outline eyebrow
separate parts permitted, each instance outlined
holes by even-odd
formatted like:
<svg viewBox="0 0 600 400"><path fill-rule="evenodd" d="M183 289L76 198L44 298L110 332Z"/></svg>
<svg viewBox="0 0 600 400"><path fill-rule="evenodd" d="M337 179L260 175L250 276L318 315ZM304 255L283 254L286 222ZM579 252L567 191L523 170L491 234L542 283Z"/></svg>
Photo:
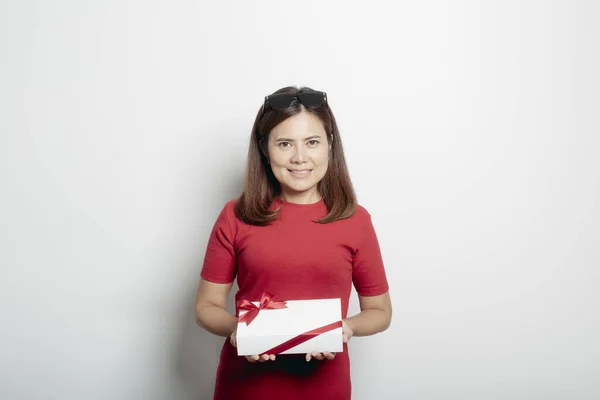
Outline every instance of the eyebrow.
<svg viewBox="0 0 600 400"><path fill-rule="evenodd" d="M303 139L305 141L315 139L320 139L323 137L319 135L312 135L314 136L310 136ZM275 142L286 141L292 142L294 141L293 139L285 138L279 138L275 139Z"/></svg>

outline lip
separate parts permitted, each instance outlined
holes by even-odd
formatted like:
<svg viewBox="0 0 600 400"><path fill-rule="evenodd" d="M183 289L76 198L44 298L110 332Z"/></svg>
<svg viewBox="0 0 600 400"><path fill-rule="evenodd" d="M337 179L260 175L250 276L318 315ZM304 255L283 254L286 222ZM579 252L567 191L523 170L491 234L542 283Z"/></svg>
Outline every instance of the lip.
<svg viewBox="0 0 600 400"><path fill-rule="evenodd" d="M309 176L312 171L312 169L288 169L288 170L293 177L298 178L305 178ZM297 173L302 171L306 171L306 173L301 174Z"/></svg>

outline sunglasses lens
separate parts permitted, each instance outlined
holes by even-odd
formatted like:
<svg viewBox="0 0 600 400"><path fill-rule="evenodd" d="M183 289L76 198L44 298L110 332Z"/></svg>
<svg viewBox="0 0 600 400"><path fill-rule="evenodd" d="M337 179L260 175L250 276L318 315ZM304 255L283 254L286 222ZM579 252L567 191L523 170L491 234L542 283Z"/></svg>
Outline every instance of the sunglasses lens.
<svg viewBox="0 0 600 400"><path fill-rule="evenodd" d="M324 98L324 94L319 92L306 92L304 93L298 93L297 95L300 100L302 104L308 108L315 108L320 106L324 103L325 99Z"/></svg>
<svg viewBox="0 0 600 400"><path fill-rule="evenodd" d="M267 101L271 108L275 110L281 111L291 106L292 103L296 97L306 108L318 108L326 102L324 92L303 92L301 93L292 94L286 93L280 93L268 96Z"/></svg>
<svg viewBox="0 0 600 400"><path fill-rule="evenodd" d="M278 94L272 95L268 97L268 101L272 108L276 110L283 110L290 106L293 100L293 95L285 93Z"/></svg>

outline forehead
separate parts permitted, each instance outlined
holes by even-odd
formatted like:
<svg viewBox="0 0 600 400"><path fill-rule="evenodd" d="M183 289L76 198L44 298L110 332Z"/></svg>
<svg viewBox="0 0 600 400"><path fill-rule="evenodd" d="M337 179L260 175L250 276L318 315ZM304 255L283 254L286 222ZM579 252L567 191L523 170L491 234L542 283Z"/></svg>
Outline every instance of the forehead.
<svg viewBox="0 0 600 400"><path fill-rule="evenodd" d="M300 139L311 136L317 135L325 137L326 133L323 123L318 117L313 114L304 111L287 119L279 124L271 130L270 138L274 140L284 137L294 139Z"/></svg>

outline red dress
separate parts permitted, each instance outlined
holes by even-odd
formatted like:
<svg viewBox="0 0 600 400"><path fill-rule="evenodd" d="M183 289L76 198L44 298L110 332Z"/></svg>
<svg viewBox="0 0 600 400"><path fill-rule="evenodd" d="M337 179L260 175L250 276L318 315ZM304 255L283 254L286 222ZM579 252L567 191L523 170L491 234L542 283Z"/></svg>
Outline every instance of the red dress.
<svg viewBox="0 0 600 400"><path fill-rule="evenodd" d="M277 199L272 206L281 206L277 220L265 227L248 225L237 219L234 213L235 200L228 202L221 212L211 233L201 274L204 280L219 283L230 283L237 277L239 290L236 294L236 302L240 299L259 301L264 290L275 294L274 300L294 300L328 298L341 298L342 317L346 319L351 288L353 284L358 294L366 296L382 295L388 291L388 285L377 238L368 212L359 205L353 217L327 224L312 222L328 214L323 200L313 204L296 204ZM300 400L314 399L329 400L349 400L351 395L350 366L347 347L332 360L312 360L307 363L303 355L279 355L275 361L250 363L243 357L237 356L236 349L225 339L217 372L214 400L236 400L273 399Z"/></svg>

